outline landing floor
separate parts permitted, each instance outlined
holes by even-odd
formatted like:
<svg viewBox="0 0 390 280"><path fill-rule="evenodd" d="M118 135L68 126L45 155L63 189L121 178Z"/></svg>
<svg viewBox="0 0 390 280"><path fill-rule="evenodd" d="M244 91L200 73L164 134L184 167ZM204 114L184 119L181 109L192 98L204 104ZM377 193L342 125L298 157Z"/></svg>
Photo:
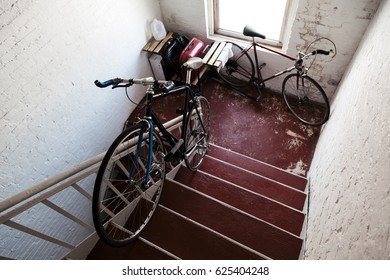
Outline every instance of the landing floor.
<svg viewBox="0 0 390 280"><path fill-rule="evenodd" d="M210 101L212 121L211 126L211 142L217 145L243 154L292 172L296 174L305 176L309 169L321 128L304 125L298 121L288 110L280 94L275 93L265 90L260 100L256 101L242 96L236 91L228 88L211 79L207 79L202 85L204 95ZM180 107L184 97L177 95L157 101L155 108L164 119L174 118L176 108Z"/></svg>

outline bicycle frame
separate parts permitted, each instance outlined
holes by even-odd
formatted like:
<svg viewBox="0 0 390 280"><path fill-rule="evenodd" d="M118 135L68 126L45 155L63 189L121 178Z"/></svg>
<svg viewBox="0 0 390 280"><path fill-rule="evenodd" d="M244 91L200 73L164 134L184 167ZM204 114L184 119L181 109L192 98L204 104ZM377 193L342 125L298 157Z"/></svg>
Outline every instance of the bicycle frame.
<svg viewBox="0 0 390 280"><path fill-rule="evenodd" d="M190 118L190 99L193 100L195 93L189 85L185 85L176 87L166 93L163 92L155 95L152 89L147 89L147 96L145 114L144 119L150 120L153 129L153 124L157 127L159 131L168 142L171 149L171 155L167 155L172 156L178 149L182 157L186 156L185 146L183 144L187 136L187 128L188 118ZM173 134L166 130L164 126L152 109L152 102L156 99L175 93L184 91L184 104L183 108L181 129L182 133L180 138L175 137ZM200 114L196 108L196 114ZM168 161L171 159L169 157L165 159ZM201 122L202 127L204 128L204 124Z"/></svg>
<svg viewBox="0 0 390 280"><path fill-rule="evenodd" d="M183 143L186 137L187 127L187 119L190 117L188 113L189 109L189 96L193 96L194 94L191 88L187 85L185 86L178 86L166 93L154 94L154 86L149 86L146 92L146 102L145 115L141 122L148 122L148 128L142 128L137 141L137 145L134 162L138 162L138 158L144 137L145 137L145 133L149 133L147 137L148 137L149 141L149 148L148 159L146 169L147 170L146 175L144 182L144 188L149 180L149 175L151 167L152 161L153 133L154 123L164 137L168 142L172 149L179 143L181 143L178 149L180 149L181 155L185 154ZM185 97L183 114L182 125L182 131L181 138L179 139L173 135L173 134L166 130L164 126L153 111L152 108L152 103L155 99L175 93L184 90ZM133 165L129 173L129 178L131 178L137 165Z"/></svg>
<svg viewBox="0 0 390 280"><path fill-rule="evenodd" d="M206 154L208 147L210 120L209 114L210 108L208 101L192 88L189 81L191 70L199 69L203 65L201 57L187 60L183 66L187 68L187 80L185 85L176 87L172 81L156 80L152 77L137 79L138 78L128 79L116 78L101 82L95 79L95 86L102 88L110 86L127 88L135 84L147 86L144 116L138 121L125 130L114 140L103 159L97 174L92 199L92 211L94 225L99 236L108 244L114 246L123 246L136 239L150 220L158 205L166 174L166 163L170 161L173 167L177 164L176 160L184 160L188 170L197 171ZM155 99L175 93L185 94L182 115L180 136L176 136L167 131L152 108L152 104ZM201 119L207 115L207 120ZM206 114L201 115L204 111L205 107Z"/></svg>
<svg viewBox="0 0 390 280"><path fill-rule="evenodd" d="M257 50L256 47L259 47L268 51L276 54L286 58L292 61L296 61L298 59L296 58L283 53L267 47L256 42L254 38L253 39L252 44L251 44L245 49L243 53L244 53L248 52L252 47L254 53L256 70L257 78L258 79L260 83L262 83L280 76L293 70L296 69L296 66L293 66L281 71L274 74L267 78L263 79L261 73L261 67L259 66Z"/></svg>
<svg viewBox="0 0 390 280"><path fill-rule="evenodd" d="M184 90L185 98L183 113L182 125L182 129L185 129L186 114L188 110L188 100L189 90L190 90L188 86L178 86L180 87L176 87L168 93L162 93L152 96L151 97L150 102L150 106L147 101L147 111L149 108L150 112L150 113L146 112L145 118L151 117L151 118L153 122L169 143L172 148L179 140L178 138L173 135L173 134L166 130L162 123L154 112L151 107L151 104L154 100L159 98L165 96ZM183 134L182 137L180 138L183 138Z"/></svg>

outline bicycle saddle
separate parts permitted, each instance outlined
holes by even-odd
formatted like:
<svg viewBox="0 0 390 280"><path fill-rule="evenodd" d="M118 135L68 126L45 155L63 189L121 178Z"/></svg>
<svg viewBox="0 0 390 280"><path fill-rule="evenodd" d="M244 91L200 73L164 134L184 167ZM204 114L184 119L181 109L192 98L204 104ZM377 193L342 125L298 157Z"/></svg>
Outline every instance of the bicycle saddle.
<svg viewBox="0 0 390 280"><path fill-rule="evenodd" d="M263 39L267 39L265 38L267 37L257 32L254 28L249 25L246 25L243 31L243 33L245 36L256 37Z"/></svg>
<svg viewBox="0 0 390 280"><path fill-rule="evenodd" d="M203 60L201 58L197 57L193 57L191 58L184 63L183 66L194 70L197 69L199 69L203 64Z"/></svg>

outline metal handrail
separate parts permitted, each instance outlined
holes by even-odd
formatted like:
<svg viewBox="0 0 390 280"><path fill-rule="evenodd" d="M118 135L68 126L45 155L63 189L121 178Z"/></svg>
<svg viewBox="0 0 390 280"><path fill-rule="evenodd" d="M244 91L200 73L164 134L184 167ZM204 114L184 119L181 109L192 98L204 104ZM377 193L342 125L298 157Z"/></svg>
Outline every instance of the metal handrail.
<svg viewBox="0 0 390 280"><path fill-rule="evenodd" d="M89 193L79 186L79 182L92 175L97 173L100 163L104 157L105 151L99 155L95 156L84 162L54 176L36 185L5 200L0 202L0 226L5 225L18 231L61 247L65 248L67 252L59 258L85 258L96 243L98 239L93 226L77 217L54 203L47 199L71 187L79 194L91 201L92 197ZM21 221L10 220L27 211L38 204L42 204L59 214L63 217L74 222L83 228L89 233L82 241L75 245L30 227L23 225L23 219L19 218ZM165 123L164 127L171 132L176 129L181 129L182 116L178 117ZM0 250L0 259L11 259L9 257L2 255Z"/></svg>

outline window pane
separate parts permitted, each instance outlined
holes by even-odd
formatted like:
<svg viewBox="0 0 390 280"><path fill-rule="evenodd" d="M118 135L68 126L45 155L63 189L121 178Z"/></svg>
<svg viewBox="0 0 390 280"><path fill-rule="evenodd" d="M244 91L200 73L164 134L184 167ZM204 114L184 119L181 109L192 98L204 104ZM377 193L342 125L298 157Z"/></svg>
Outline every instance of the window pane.
<svg viewBox="0 0 390 280"><path fill-rule="evenodd" d="M244 27L248 24L252 25L258 32L266 36L268 39L279 40L281 32L287 0L273 0L269 1L261 0L241 0L237 1L225 0L218 0L218 15L219 23L216 23L217 28L229 30L242 33Z"/></svg>

